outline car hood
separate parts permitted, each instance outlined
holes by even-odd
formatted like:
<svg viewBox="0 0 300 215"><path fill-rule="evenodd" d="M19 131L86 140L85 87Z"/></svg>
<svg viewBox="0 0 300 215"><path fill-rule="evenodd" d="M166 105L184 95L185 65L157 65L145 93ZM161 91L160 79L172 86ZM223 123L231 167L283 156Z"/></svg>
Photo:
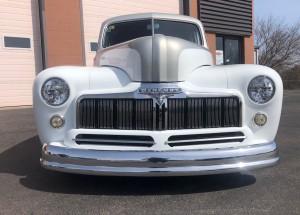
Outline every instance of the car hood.
<svg viewBox="0 0 300 215"><path fill-rule="evenodd" d="M198 68L205 65L213 65L213 58L209 50L198 45L182 39L157 34L152 36L140 38L104 49L98 52L94 60L94 66L108 66L120 68L126 72L132 81L147 82L172 82L185 81L188 75Z"/></svg>

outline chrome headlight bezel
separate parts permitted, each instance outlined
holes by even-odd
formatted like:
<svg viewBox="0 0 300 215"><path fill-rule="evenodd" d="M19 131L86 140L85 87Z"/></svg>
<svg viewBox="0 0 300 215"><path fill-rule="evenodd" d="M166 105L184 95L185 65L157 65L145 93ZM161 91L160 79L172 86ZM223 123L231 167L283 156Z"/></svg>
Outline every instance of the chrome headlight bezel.
<svg viewBox="0 0 300 215"><path fill-rule="evenodd" d="M70 88L67 82L61 78L56 77L52 77L52 78L47 79L43 84L41 88L41 96L44 102L49 105L52 106L60 106L64 104L69 98L70 94ZM57 97L60 97L60 101L58 101ZM53 84L54 81L58 82L55 84ZM52 85L52 87L50 88L49 89L49 85ZM56 87L56 89L52 89L54 88L55 85ZM53 83L52 84L50 83L48 82L52 82ZM51 91L51 90L53 91L49 93L50 90ZM49 92L47 94L46 91L48 91ZM52 96L48 96L52 94Z"/></svg>
<svg viewBox="0 0 300 215"><path fill-rule="evenodd" d="M269 77L264 75L259 75L261 76L257 76L250 81L248 85L247 92L248 96L251 100L252 101L257 104L265 104L272 100L275 94L276 88L274 81ZM254 84L258 84L254 82L260 82L261 86L253 86ZM257 98L256 99L254 93L256 93ZM265 85L269 85L270 86L267 86ZM263 86L264 83L265 86L264 86Z"/></svg>

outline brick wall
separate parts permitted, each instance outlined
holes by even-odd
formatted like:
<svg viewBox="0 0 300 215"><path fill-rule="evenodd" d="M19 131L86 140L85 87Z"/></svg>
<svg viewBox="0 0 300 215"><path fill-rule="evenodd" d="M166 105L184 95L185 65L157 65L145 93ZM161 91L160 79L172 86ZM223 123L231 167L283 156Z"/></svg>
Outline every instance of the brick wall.
<svg viewBox="0 0 300 215"><path fill-rule="evenodd" d="M244 45L243 50L244 48L244 63L247 64L254 64L254 37L253 35L249 37L248 36L244 37Z"/></svg>
<svg viewBox="0 0 300 215"><path fill-rule="evenodd" d="M80 0L45 0L45 27L46 47L46 51L48 67L63 65L83 65L83 59L81 25Z"/></svg>
<svg viewBox="0 0 300 215"><path fill-rule="evenodd" d="M206 32L206 36L209 49L211 52L213 56L214 60L215 63L216 61L216 35L217 34L213 33Z"/></svg>
<svg viewBox="0 0 300 215"><path fill-rule="evenodd" d="M244 63L247 64L253 64L254 62L254 0L252 0L252 35L250 36L245 36L244 39Z"/></svg>

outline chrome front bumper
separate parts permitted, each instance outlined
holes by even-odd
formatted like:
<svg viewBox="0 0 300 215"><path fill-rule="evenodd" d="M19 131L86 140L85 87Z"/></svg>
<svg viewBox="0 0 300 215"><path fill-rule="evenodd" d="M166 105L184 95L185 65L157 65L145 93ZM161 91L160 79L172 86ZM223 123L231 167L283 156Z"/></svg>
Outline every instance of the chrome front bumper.
<svg viewBox="0 0 300 215"><path fill-rule="evenodd" d="M218 174L225 173L240 172L253 169L263 168L277 164L279 160L276 149L276 144L274 141L269 143L244 147L208 150L176 151L165 151L161 152L157 151L104 151L80 149L76 149L48 144L44 144L42 151L41 165L48 169L65 172L82 174L99 175L132 176L174 176Z"/></svg>

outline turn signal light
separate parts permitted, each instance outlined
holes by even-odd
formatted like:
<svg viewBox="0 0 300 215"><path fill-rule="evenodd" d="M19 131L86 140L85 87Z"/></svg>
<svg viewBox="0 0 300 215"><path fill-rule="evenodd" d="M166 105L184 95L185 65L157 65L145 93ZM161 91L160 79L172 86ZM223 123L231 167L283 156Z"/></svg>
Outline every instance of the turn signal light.
<svg viewBox="0 0 300 215"><path fill-rule="evenodd" d="M267 117L266 115L261 113L257 113L254 118L255 125L256 124L259 126L263 126L265 125L267 121Z"/></svg>
<svg viewBox="0 0 300 215"><path fill-rule="evenodd" d="M50 122L50 123L52 127L57 129L62 127L64 125L64 121L63 117L62 117L58 115L55 115L51 117Z"/></svg>

